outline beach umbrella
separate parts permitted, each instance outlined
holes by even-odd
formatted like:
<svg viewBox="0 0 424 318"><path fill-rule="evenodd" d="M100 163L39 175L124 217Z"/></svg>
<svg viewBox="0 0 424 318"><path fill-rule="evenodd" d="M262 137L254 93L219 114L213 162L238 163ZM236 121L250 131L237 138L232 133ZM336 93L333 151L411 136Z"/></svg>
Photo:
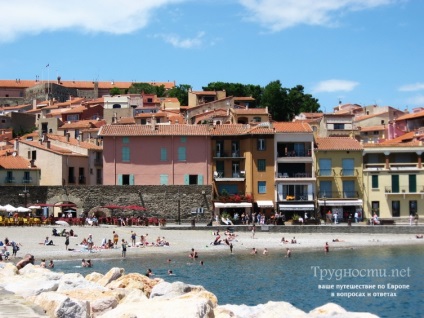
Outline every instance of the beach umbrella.
<svg viewBox="0 0 424 318"><path fill-rule="evenodd" d="M10 204L6 204L8 205L4 206L6 212L16 212L17 209L11 205Z"/></svg>
<svg viewBox="0 0 424 318"><path fill-rule="evenodd" d="M23 207L18 207L16 210L16 212L24 213L32 211L31 210L31 209Z"/></svg>
<svg viewBox="0 0 424 318"><path fill-rule="evenodd" d="M0 211L6 211L5 207L1 205L0 206Z"/></svg>
<svg viewBox="0 0 424 318"><path fill-rule="evenodd" d="M55 222L55 224L65 226L69 226L69 223L65 221L59 220Z"/></svg>
<svg viewBox="0 0 424 318"><path fill-rule="evenodd" d="M32 205L27 208L29 209L41 209L41 206L37 205Z"/></svg>

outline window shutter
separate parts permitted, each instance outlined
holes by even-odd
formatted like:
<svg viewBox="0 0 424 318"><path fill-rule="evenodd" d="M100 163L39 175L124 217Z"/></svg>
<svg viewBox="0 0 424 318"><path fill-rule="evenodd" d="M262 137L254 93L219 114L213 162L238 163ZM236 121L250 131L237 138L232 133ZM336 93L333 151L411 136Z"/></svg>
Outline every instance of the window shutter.
<svg viewBox="0 0 424 318"><path fill-rule="evenodd" d="M118 185L122 185L123 179L121 174L119 174L118 177Z"/></svg>
<svg viewBox="0 0 424 318"><path fill-rule="evenodd" d="M185 175L184 176L184 185L189 185L189 175L187 174Z"/></svg>
<svg viewBox="0 0 424 318"><path fill-rule="evenodd" d="M198 185L203 185L203 175L198 175Z"/></svg>
<svg viewBox="0 0 424 318"><path fill-rule="evenodd" d="M129 180L130 185L134 185L134 176L135 175L131 174L130 173Z"/></svg>

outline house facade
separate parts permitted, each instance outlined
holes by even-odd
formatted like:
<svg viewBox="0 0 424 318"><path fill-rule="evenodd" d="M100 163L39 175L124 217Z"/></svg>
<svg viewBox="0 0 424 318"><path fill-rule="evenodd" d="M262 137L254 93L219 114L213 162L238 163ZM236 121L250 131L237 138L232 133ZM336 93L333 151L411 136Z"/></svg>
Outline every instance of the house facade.
<svg viewBox="0 0 424 318"><path fill-rule="evenodd" d="M363 200L364 190L363 183L362 154L363 146L356 140L349 137L335 137L321 138L317 137L315 141L316 146L315 151L315 161L317 177L317 195L318 213L323 219L329 211L333 214L337 213L339 219L347 219L354 216L356 211L359 216L363 217Z"/></svg>
<svg viewBox="0 0 424 318"><path fill-rule="evenodd" d="M289 220L295 214L304 217L305 213L309 217L315 217L316 179L314 161L314 137L312 129L309 124L302 122L281 122L274 123L275 133L274 141L275 183L275 199L277 210Z"/></svg>
<svg viewBox="0 0 424 318"><path fill-rule="evenodd" d="M103 139L104 153L104 163L104 185L170 185L211 184L211 164L210 139L208 126L204 125L199 126L179 125L159 125L154 121L148 125L106 125L101 127L99 134Z"/></svg>

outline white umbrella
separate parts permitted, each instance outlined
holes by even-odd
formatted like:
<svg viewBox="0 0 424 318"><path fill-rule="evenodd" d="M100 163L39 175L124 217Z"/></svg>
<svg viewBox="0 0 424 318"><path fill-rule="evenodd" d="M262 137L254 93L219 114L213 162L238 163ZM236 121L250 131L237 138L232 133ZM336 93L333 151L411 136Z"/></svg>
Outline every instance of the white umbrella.
<svg viewBox="0 0 424 318"><path fill-rule="evenodd" d="M5 207L1 205L0 206L0 211L6 211Z"/></svg>
<svg viewBox="0 0 424 318"><path fill-rule="evenodd" d="M4 207L6 212L16 212L17 209L11 205L9 204L5 206Z"/></svg>
<svg viewBox="0 0 424 318"><path fill-rule="evenodd" d="M69 223L65 221L59 220L60 221L56 221L55 224L65 226L69 226Z"/></svg>
<svg viewBox="0 0 424 318"><path fill-rule="evenodd" d="M29 209L41 209L41 206L33 205L32 205L27 208Z"/></svg>
<svg viewBox="0 0 424 318"><path fill-rule="evenodd" d="M31 209L23 207L18 207L16 210L16 212L27 213L25 212L30 212L31 210Z"/></svg>

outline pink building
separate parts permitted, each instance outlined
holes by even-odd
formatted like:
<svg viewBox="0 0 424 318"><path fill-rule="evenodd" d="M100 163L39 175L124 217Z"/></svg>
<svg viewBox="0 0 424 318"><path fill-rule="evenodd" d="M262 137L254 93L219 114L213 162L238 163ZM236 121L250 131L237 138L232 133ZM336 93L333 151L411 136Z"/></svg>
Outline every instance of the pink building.
<svg viewBox="0 0 424 318"><path fill-rule="evenodd" d="M211 155L209 129L208 125L161 125L154 122L149 125L106 125L101 127L99 134L103 139L103 159L104 185L189 185L193 184L204 185L211 185Z"/></svg>

